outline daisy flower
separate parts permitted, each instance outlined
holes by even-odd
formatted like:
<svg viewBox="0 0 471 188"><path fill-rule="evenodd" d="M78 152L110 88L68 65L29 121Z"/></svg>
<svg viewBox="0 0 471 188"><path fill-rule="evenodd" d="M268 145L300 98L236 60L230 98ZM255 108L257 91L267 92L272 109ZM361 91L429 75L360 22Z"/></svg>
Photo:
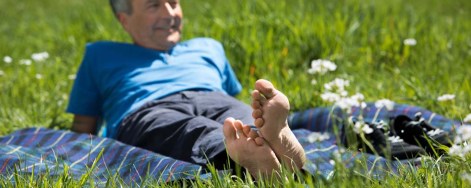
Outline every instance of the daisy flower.
<svg viewBox="0 0 471 188"><path fill-rule="evenodd" d="M444 94L446 95L439 96L437 99L437 101L441 102L450 101L454 100L455 99L455 95L451 94Z"/></svg>
<svg viewBox="0 0 471 188"><path fill-rule="evenodd" d="M309 74L316 74L318 73L322 75L330 71L335 71L337 67L336 64L328 60L323 60L319 59L317 60L313 60L311 63L311 68L307 70Z"/></svg>
<svg viewBox="0 0 471 188"><path fill-rule="evenodd" d="M417 43L416 39L412 38L407 38L409 39L406 39L403 41L404 45L409 46L415 46Z"/></svg>
<svg viewBox="0 0 471 188"><path fill-rule="evenodd" d="M37 62L40 62L45 60L50 57L49 56L48 52L39 52L41 53L36 53L32 54L31 59L32 59Z"/></svg>
<svg viewBox="0 0 471 188"><path fill-rule="evenodd" d="M382 99L375 102L375 107L379 109L383 108L384 107L389 111L393 110L395 103L392 101L388 99Z"/></svg>
<svg viewBox="0 0 471 188"><path fill-rule="evenodd" d="M4 62L8 64L11 63L12 63L13 59L9 56L5 56L3 59Z"/></svg>

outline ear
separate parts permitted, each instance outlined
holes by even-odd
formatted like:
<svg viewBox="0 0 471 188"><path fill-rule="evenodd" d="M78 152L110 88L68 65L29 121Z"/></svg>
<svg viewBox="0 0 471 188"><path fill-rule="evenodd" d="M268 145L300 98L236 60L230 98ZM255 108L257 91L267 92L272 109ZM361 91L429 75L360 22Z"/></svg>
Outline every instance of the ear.
<svg viewBox="0 0 471 188"><path fill-rule="evenodd" d="M125 13L121 12L116 14L117 18L121 24L124 29L128 32L129 32L129 27L128 23L130 22L128 22L129 16Z"/></svg>

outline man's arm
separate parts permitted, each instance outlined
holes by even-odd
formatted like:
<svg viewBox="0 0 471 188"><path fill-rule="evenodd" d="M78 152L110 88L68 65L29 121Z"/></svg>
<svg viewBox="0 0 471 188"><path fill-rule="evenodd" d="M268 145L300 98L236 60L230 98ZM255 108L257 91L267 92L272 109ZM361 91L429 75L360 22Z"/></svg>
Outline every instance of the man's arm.
<svg viewBox="0 0 471 188"><path fill-rule="evenodd" d="M97 117L89 116L78 115L74 115L74 118L71 130L75 132L81 133L85 133L96 134L97 125L98 119Z"/></svg>

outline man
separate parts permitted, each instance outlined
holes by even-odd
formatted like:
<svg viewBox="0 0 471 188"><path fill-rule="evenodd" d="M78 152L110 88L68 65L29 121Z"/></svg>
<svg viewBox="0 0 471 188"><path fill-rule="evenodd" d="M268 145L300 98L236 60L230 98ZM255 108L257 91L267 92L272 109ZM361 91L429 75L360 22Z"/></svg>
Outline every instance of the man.
<svg viewBox="0 0 471 188"><path fill-rule="evenodd" d="M183 14L178 0L110 0L113 11L126 32L131 36L134 44L111 42L96 42L88 45L71 93L70 101L67 111L74 114L73 131L93 134L97 132L99 122L103 121L104 127L103 135L143 148L178 159L202 165L213 163L217 168L221 168L228 162L226 150L232 160L247 169L253 176L266 175L279 170L281 163L292 169L300 169L305 161L304 151L287 125L286 119L289 111L288 99L269 82L265 80L258 80L255 85L256 90L252 94L252 108L232 97L240 92L242 88L225 56L222 46L219 42L206 38L199 38L180 43ZM251 129L249 124L253 124L259 129L259 133Z"/></svg>

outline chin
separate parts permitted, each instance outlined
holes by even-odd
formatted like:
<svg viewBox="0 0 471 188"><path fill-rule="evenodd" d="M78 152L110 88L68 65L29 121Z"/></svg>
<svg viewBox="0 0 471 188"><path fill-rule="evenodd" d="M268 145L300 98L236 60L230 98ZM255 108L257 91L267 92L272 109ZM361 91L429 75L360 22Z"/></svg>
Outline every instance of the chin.
<svg viewBox="0 0 471 188"><path fill-rule="evenodd" d="M165 47L163 48L167 48L164 50L168 50L174 47L179 41L180 40L167 40L165 43Z"/></svg>
<svg viewBox="0 0 471 188"><path fill-rule="evenodd" d="M175 44L179 42L181 38L181 36L179 32L178 32L176 33L175 33L171 35L168 37L167 36L167 41L171 43L174 43Z"/></svg>

